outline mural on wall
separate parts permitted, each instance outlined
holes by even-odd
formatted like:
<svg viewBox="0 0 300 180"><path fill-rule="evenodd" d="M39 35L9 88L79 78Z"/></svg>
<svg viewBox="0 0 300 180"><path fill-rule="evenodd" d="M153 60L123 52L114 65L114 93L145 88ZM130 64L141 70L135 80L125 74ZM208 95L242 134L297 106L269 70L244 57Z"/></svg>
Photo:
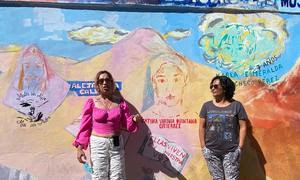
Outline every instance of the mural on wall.
<svg viewBox="0 0 300 180"><path fill-rule="evenodd" d="M202 104L212 98L209 88L210 79L217 74L224 74L233 78L237 86L235 98L243 103L250 118L249 130L241 166L241 179L297 179L297 170L299 166L299 108L300 52L297 48L300 37L297 33L300 26L299 15L286 15L266 13L237 14L215 13L211 14L191 13L165 13L127 12L33 8L0 8L0 81L3 86L0 90L1 103L0 110L2 116L0 126L0 165L20 170L24 170L37 179L47 179L51 173L51 179L86 179L90 178L75 158L76 154L75 148L71 145L79 126L81 109L88 96L97 96L93 81L95 74L104 69L112 72L121 93L130 102L132 109L140 112L145 120L138 133L130 134L124 132L126 157L126 174L128 179L208 179L209 175L206 164L202 156L198 136L198 114ZM28 123L48 123L36 127L19 125L21 117ZM12 32L11 27L18 27Z"/></svg>

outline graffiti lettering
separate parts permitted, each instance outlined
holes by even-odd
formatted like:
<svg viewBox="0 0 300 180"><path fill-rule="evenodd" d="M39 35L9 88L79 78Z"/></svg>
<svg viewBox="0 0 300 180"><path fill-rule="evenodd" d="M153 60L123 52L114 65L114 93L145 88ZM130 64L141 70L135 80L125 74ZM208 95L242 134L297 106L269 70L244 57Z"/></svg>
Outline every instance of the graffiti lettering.
<svg viewBox="0 0 300 180"><path fill-rule="evenodd" d="M96 90L94 89L80 89L79 93L84 96L85 95L97 95L98 94Z"/></svg>
<svg viewBox="0 0 300 180"><path fill-rule="evenodd" d="M23 102L26 102L25 97L28 97L29 96L35 99L35 97L39 98L37 99L44 102L45 100L46 102L46 99L43 94L39 93L37 94L34 92L29 93L25 91L24 92L18 93L17 92L17 96L16 100Z"/></svg>
<svg viewBox="0 0 300 180"><path fill-rule="evenodd" d="M298 0L281 0L281 7L289 7L293 8L297 7L300 8L300 3L298 2L296 1Z"/></svg>
<svg viewBox="0 0 300 180"><path fill-rule="evenodd" d="M263 81L259 80L242 80L240 81L235 81L236 86L250 86L263 84Z"/></svg>
<svg viewBox="0 0 300 180"><path fill-rule="evenodd" d="M271 84L279 80L278 76L274 76L269 78L264 78L262 79L265 83L270 84Z"/></svg>
<svg viewBox="0 0 300 180"><path fill-rule="evenodd" d="M94 88L94 82L83 82L81 83L73 83L71 84L71 88L73 88L74 90L74 88L78 89L83 88Z"/></svg>
<svg viewBox="0 0 300 180"><path fill-rule="evenodd" d="M33 118L33 117L28 116L26 117L18 117L16 118L20 119L15 122L21 127L27 127L25 126L29 125L29 127L35 127L40 126L47 122L49 122L47 121L51 118L49 117L47 117L47 118L43 120L44 119L38 119L38 120Z"/></svg>
<svg viewBox="0 0 300 180"><path fill-rule="evenodd" d="M173 154L170 153L172 152L165 152L168 157L172 160L179 164L180 165L182 165L182 160L181 160Z"/></svg>
<svg viewBox="0 0 300 180"><path fill-rule="evenodd" d="M160 123L174 123L174 119L160 119Z"/></svg>
<svg viewBox="0 0 300 180"><path fill-rule="evenodd" d="M141 154L144 156L154 160L158 161L169 170L174 171L174 169L179 172L182 170L189 156L188 152L179 145L173 142L171 142L167 139L162 136L153 134L150 136L145 137L144 144L143 143L141 150L142 148Z"/></svg>
<svg viewBox="0 0 300 180"><path fill-rule="evenodd" d="M195 119L176 119L176 123L181 123L192 124L196 124L197 122L197 120Z"/></svg>
<svg viewBox="0 0 300 180"><path fill-rule="evenodd" d="M17 123L18 124L23 124L24 122L24 120L20 119L22 120L18 120Z"/></svg>
<svg viewBox="0 0 300 180"><path fill-rule="evenodd" d="M236 86L249 86L260 85L264 83L269 84L271 84L278 81L279 79L280 78L276 75L271 77L265 78L267 77L260 79L262 80L258 79L253 79L247 80L235 81Z"/></svg>
<svg viewBox="0 0 300 180"><path fill-rule="evenodd" d="M263 67L265 67L273 64L280 58L276 56L268 58L262 63L264 64L257 64L255 68L258 70L259 70Z"/></svg>
<svg viewBox="0 0 300 180"><path fill-rule="evenodd" d="M236 72L226 72L224 73L220 73L222 74L216 73L218 74L215 74L219 76L224 75L231 78L239 78L240 77L238 73Z"/></svg>
<svg viewBox="0 0 300 180"><path fill-rule="evenodd" d="M24 92L22 93L17 93L17 100L21 100L20 99L25 97L29 95L29 93L28 92Z"/></svg>
<svg viewBox="0 0 300 180"><path fill-rule="evenodd" d="M181 124L169 123L171 124L167 123L160 123L159 126L159 128L173 128L177 129L180 128Z"/></svg>
<svg viewBox="0 0 300 180"><path fill-rule="evenodd" d="M144 119L144 122L147 124L157 124L158 122L158 120L156 119Z"/></svg>
<svg viewBox="0 0 300 180"><path fill-rule="evenodd" d="M181 128L181 124L196 124L197 122L197 120L195 119L151 119L147 118L149 119L144 119L144 122L147 124L158 124L159 121L159 128Z"/></svg>
<svg viewBox="0 0 300 180"><path fill-rule="evenodd" d="M164 0L160 2L162 3L161 4L168 4L172 3L178 5L187 5L204 6L209 7L224 6L234 4L242 4L250 6L267 7L274 6L275 2L276 4L275 0L194 0L190 1L184 0Z"/></svg>
<svg viewBox="0 0 300 180"><path fill-rule="evenodd" d="M178 156L183 159L186 157L187 153L182 151L181 148L178 148L175 146L168 144L167 146L167 150L169 150L174 153Z"/></svg>
<svg viewBox="0 0 300 180"><path fill-rule="evenodd" d="M274 66L267 69L258 70L250 71L246 71L244 72L244 76L247 77L254 76L259 77L270 74L271 73L277 72L278 71L283 68L282 64L277 64L279 65L274 65Z"/></svg>
<svg viewBox="0 0 300 180"><path fill-rule="evenodd" d="M155 136L151 136L153 144L155 144L160 145L165 147L167 145L167 141L161 138Z"/></svg>
<svg viewBox="0 0 300 180"><path fill-rule="evenodd" d="M68 82L70 85L70 91L71 91L75 92L77 96L94 96L98 95L98 93L95 88L95 84L94 81L68 81ZM122 89L122 83L118 81L119 82L115 82L116 87L120 90Z"/></svg>
<svg viewBox="0 0 300 180"><path fill-rule="evenodd" d="M22 123L21 125L20 123L20 127L26 127L26 124Z"/></svg>

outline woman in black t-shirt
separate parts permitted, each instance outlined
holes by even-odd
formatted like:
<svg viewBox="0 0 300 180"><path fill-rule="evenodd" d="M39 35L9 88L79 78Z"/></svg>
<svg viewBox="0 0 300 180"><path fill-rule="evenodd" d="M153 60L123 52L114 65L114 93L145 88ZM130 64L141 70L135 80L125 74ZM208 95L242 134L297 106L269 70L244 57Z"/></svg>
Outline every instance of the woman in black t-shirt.
<svg viewBox="0 0 300 180"><path fill-rule="evenodd" d="M243 147L246 134L246 121L248 118L243 106L240 102L233 99L235 88L234 82L229 78L225 76L216 76L211 80L210 87L214 99L203 104L200 113L200 119L199 137L203 155L206 160L210 174L215 179L224 179L237 180L239 176L239 171L241 152Z"/></svg>

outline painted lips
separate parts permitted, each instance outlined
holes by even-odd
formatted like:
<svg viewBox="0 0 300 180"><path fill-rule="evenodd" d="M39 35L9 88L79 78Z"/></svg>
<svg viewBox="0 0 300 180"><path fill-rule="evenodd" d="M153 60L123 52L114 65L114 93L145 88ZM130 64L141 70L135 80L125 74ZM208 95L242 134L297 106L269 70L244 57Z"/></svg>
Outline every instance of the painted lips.
<svg viewBox="0 0 300 180"><path fill-rule="evenodd" d="M166 97L167 100L171 100L175 98L176 97L170 94Z"/></svg>

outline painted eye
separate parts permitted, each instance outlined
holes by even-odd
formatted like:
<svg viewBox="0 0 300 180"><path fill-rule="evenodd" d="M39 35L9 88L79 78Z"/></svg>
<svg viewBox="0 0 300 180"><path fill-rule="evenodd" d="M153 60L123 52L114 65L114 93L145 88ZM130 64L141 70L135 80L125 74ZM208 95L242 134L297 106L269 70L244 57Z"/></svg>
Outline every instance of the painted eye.
<svg viewBox="0 0 300 180"><path fill-rule="evenodd" d="M165 79L158 79L159 84L160 83L164 83L165 81Z"/></svg>

